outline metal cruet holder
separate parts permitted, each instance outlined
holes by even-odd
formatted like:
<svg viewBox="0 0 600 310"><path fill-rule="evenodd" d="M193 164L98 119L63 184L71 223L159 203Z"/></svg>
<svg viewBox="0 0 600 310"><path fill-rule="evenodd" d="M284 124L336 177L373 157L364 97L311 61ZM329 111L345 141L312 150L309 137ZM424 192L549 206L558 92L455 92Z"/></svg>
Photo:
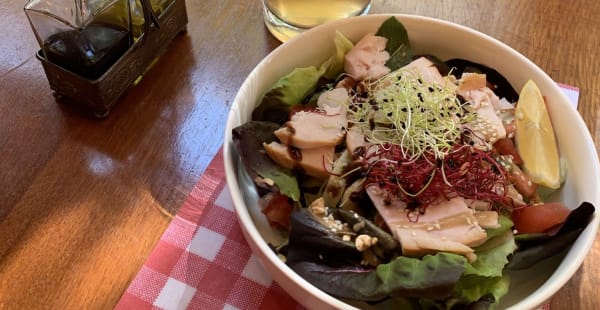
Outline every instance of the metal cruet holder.
<svg viewBox="0 0 600 310"><path fill-rule="evenodd" d="M178 33L185 31L188 23L185 0L29 0L24 9L40 47L36 55L42 64L51 89L56 97L81 106L91 111L96 117L104 117L108 115L111 108L123 94L165 50Z"/></svg>

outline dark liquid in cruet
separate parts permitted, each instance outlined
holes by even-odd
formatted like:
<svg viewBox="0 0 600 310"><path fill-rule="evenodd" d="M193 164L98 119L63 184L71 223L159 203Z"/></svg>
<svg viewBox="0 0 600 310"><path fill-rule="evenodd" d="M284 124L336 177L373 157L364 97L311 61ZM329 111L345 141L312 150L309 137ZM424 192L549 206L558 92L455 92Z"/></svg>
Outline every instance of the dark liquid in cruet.
<svg viewBox="0 0 600 310"><path fill-rule="evenodd" d="M117 27L113 25L95 24L91 24L82 30L73 30L57 33L49 37L44 43L44 50L49 61L83 77L94 80L98 78L105 72L126 52L130 45L130 40L128 31Z"/></svg>

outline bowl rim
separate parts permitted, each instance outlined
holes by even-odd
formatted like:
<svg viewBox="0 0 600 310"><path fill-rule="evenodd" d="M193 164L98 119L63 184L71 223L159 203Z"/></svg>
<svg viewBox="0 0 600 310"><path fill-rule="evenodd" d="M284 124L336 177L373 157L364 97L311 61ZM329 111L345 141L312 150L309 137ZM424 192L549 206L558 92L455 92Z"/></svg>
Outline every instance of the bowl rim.
<svg viewBox="0 0 600 310"><path fill-rule="evenodd" d="M248 242L255 252L257 249L280 271L280 275L297 284L300 289L324 302L333 308L355 308L339 299L330 295L319 289L297 274L276 256L258 230L247 209L238 181L236 152L232 143L230 126L235 118L235 113L242 96L243 90L249 87L249 81L255 78L262 69L269 63L271 59L278 56L286 47L319 31L334 31L345 24L356 23L373 19L383 20L390 17L396 17L401 20L411 20L437 24L446 27L452 27L488 41L504 49L508 50L523 61L529 63L539 76L554 83L553 87L560 87L536 64L516 50L505 43L482 32L457 23L437 18L411 14L387 13L381 13L347 18L326 23L296 36L277 47L265 56L252 70L241 85L231 105L226 124L223 151L227 185L230 191L236 213L241 224L246 223L250 225L241 225L246 238L251 238L254 243ZM532 309L539 306L549 299L572 278L583 262L585 257L592 247L600 222L599 212L595 212L591 221L575 242L585 253L574 253L571 247L558 267L543 284L538 287L533 293L508 309ZM600 166L596 149L588 129L576 109L572 108L581 120L573 125L581 132L585 132L583 138L588 149L584 150L590 153L594 160L591 164L590 170L600 172ZM600 201L600 192L593 194L592 204L597 205ZM568 102L569 98L560 90L558 101ZM600 185L600 174L596 173L596 183ZM568 264L563 263L569 258ZM561 269L560 275L556 272Z"/></svg>

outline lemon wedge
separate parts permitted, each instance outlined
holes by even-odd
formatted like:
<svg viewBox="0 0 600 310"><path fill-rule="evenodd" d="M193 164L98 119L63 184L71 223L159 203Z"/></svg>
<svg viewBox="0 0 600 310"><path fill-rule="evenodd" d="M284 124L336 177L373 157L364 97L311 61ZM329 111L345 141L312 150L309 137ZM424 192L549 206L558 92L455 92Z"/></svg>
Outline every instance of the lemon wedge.
<svg viewBox="0 0 600 310"><path fill-rule="evenodd" d="M560 187L560 165L558 149L553 129L549 115L547 111L545 101L538 87L533 81L529 80L523 87L520 93L515 112L515 122L516 128L515 139L517 150L523 161L523 167L525 171L531 178L532 182L536 183L549 188L556 189Z"/></svg>

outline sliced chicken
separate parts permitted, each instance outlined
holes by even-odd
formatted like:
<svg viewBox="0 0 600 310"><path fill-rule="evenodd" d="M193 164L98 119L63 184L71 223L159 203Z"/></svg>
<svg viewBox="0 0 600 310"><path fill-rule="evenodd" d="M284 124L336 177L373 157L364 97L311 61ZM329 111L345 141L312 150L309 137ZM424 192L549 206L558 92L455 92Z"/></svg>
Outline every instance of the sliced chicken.
<svg viewBox="0 0 600 310"><path fill-rule="evenodd" d="M459 81L459 85L456 91L457 93L462 95L469 91L473 90L484 89L487 85L486 74L470 73L463 73Z"/></svg>
<svg viewBox="0 0 600 310"><path fill-rule="evenodd" d="M358 127L352 127L347 130L346 137L346 146L350 153L354 155L354 154L358 154L356 153L357 148L362 147L366 149L369 145L369 144L366 140L365 142L365 137L364 135Z"/></svg>
<svg viewBox="0 0 600 310"><path fill-rule="evenodd" d="M389 53L385 49L387 42L387 38L376 36L372 34L368 34L361 39L345 56L344 70L357 81L368 80L375 80L390 72L389 68L385 66L390 57Z"/></svg>
<svg viewBox="0 0 600 310"><path fill-rule="evenodd" d="M286 168L291 169L301 170L308 175L322 179L326 179L331 173L334 157L334 147L332 146L308 149L301 149L293 148L276 142L272 142L268 144L264 143L263 146L265 149L268 156L278 164Z"/></svg>
<svg viewBox="0 0 600 310"><path fill-rule="evenodd" d="M480 200L468 199L464 199L464 200L468 207L474 210L484 211L489 210L490 210L492 206L490 202L488 202Z"/></svg>
<svg viewBox="0 0 600 310"><path fill-rule="evenodd" d="M478 136L491 144L495 143L499 139L506 138L506 131L502 122L491 105L487 104L483 104L477 110L477 116L473 123L468 124L469 128L475 132Z"/></svg>
<svg viewBox="0 0 600 310"><path fill-rule="evenodd" d="M473 210L468 207L463 199L459 197L441 201L435 204L430 204L423 214L413 213L407 209L405 203L397 200L385 201L384 192L376 186L370 186L366 190L378 211L394 235L400 242L403 254L409 256L420 256L442 251L464 255L470 260L476 259L472 247L480 245L487 240L487 234L479 223L479 218ZM496 227L498 223L498 217L487 213L483 213L479 216L485 223L485 227Z"/></svg>
<svg viewBox="0 0 600 310"><path fill-rule="evenodd" d="M402 221L406 218L406 204L402 201L394 199L389 200L388 203L384 202L385 198L385 192L376 186L373 185L366 187L366 191L369 197L373 203L379 213L385 220L387 224L392 223L396 223Z"/></svg>
<svg viewBox="0 0 600 310"><path fill-rule="evenodd" d="M423 82L429 83L433 83L438 85L443 86L447 84L445 80L437 68L430 60L425 57L419 57L398 70L413 70L419 77Z"/></svg>
<svg viewBox="0 0 600 310"><path fill-rule="evenodd" d="M326 92L319 97L318 104L321 108L321 111L302 111L294 114L290 121L286 122L284 126L275 131L274 133L282 143L302 149L317 148L328 146L334 146L342 142L345 136L347 121L345 113L345 103L348 99L347 92L342 88Z"/></svg>
<svg viewBox="0 0 600 310"><path fill-rule="evenodd" d="M494 92L486 86L485 75L481 74L469 73L462 76L456 93L463 97L467 101L469 110L477 113L477 118L466 126L478 135L477 136L487 142L492 144L499 139L506 137L506 130L500 116L500 110L502 105L500 100Z"/></svg>
<svg viewBox="0 0 600 310"><path fill-rule="evenodd" d="M350 99L347 90L343 88L334 88L334 89L324 92L320 95L317 101L317 106L321 109L325 111L327 115L338 115L340 114L345 115L346 111L346 107Z"/></svg>
<svg viewBox="0 0 600 310"><path fill-rule="evenodd" d="M419 257L428 254L434 254L438 252L448 252L463 255L471 260L475 260L474 250L468 246L452 240L446 240L434 237L426 231L418 229L414 230L404 229L394 229L392 230L400 241L402 248L403 255L408 256Z"/></svg>
<svg viewBox="0 0 600 310"><path fill-rule="evenodd" d="M487 228L491 229L495 228L499 228L500 226L498 219L498 213L495 211L479 211L474 213L475 218L476 217L477 221L482 228Z"/></svg>

